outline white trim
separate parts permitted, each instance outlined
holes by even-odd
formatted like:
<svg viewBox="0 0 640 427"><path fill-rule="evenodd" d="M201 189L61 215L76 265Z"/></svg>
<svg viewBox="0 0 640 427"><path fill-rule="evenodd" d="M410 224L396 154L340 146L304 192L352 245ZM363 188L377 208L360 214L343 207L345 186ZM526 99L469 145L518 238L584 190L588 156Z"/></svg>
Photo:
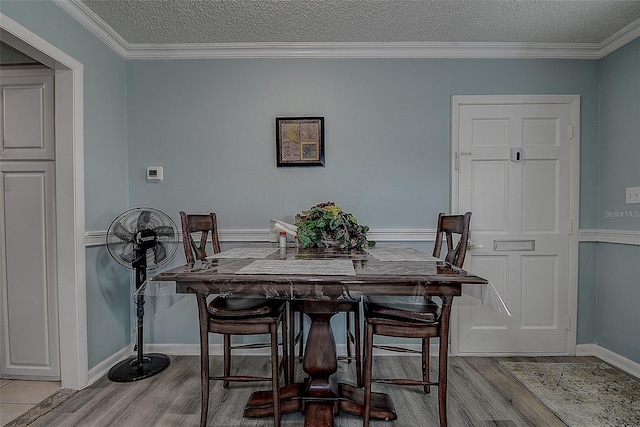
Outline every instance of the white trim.
<svg viewBox="0 0 640 427"><path fill-rule="evenodd" d="M190 44L129 44L110 26L79 0L51 0L122 57L126 59L215 59L238 58L556 58L579 59L599 59L623 45L640 36L640 19L633 22L601 43L531 43L477 42L408 42L386 43L212 43Z"/></svg>
<svg viewBox="0 0 640 427"><path fill-rule="evenodd" d="M605 362L610 364L640 379L640 364L617 354L596 344L581 344L576 346L576 356L594 356L599 358Z"/></svg>
<svg viewBox="0 0 640 427"><path fill-rule="evenodd" d="M90 385L94 383L98 380L105 376L112 367L121 361L133 355L133 345L128 345L112 355L107 358L91 369L89 370L88 377L88 382L85 387Z"/></svg>
<svg viewBox="0 0 640 427"><path fill-rule="evenodd" d="M80 1L76 0L52 0L52 2L61 8L104 43L122 57L127 59L128 55L129 45L118 33L89 8Z"/></svg>
<svg viewBox="0 0 640 427"><path fill-rule="evenodd" d="M595 59L599 58L599 44L528 43L452 42L436 42L338 43L325 42L289 43L256 43L185 44L129 44L127 50L127 59L219 59L242 58L313 58L317 59L338 58L552 58Z"/></svg>
<svg viewBox="0 0 640 427"><path fill-rule="evenodd" d="M12 46L56 70L56 95L55 106L56 128L56 187L57 273L61 376L62 388L80 389L88 383L88 370L86 304L84 194L83 65L57 48L0 12L0 38Z"/></svg>
<svg viewBox="0 0 640 427"><path fill-rule="evenodd" d="M599 52L599 57L600 59L631 41L640 36L640 19L637 19L609 37L602 42Z"/></svg>
<svg viewBox="0 0 640 427"><path fill-rule="evenodd" d="M431 242L435 240L435 229L372 229L367 234L369 239L373 241L404 242ZM220 230L219 238L221 242L269 242L271 237L270 229L232 229L230 230ZM85 234L85 241L84 243L86 247L100 246L106 244L106 238L107 230L103 231L90 231ZM181 241L181 235L177 238Z"/></svg>
<svg viewBox="0 0 640 427"><path fill-rule="evenodd" d="M570 104L570 124L574 130L573 138L569 140L570 147L569 158L570 163L569 180L569 219L573 225L574 230L579 230L579 223L580 211L579 206L580 184L581 117L581 97L578 95L566 97L574 99L568 101ZM578 292L579 270L579 237L578 233L573 232L569 234L568 263L568 279L567 312L571 319L578 319ZM567 352L574 355L577 342L577 331L576 320L567 335Z"/></svg>
<svg viewBox="0 0 640 427"><path fill-rule="evenodd" d="M369 239L374 241L405 242L431 242L435 240L435 229L371 229L368 233ZM634 245L640 245L640 231L624 230L580 230L578 235L579 242L593 242ZM270 233L268 229L237 229L233 230L220 230L220 240L224 242L268 242L270 239ZM106 231L88 231L85 236L85 247L105 245Z"/></svg>
<svg viewBox="0 0 640 427"><path fill-rule="evenodd" d="M640 231L630 230L585 230L580 230L579 235L579 242L594 242L603 243L620 244L640 246Z"/></svg>
<svg viewBox="0 0 640 427"><path fill-rule="evenodd" d="M578 344L576 348L576 356L594 356L640 379L640 364L634 362L595 344ZM172 356L196 356L200 354L199 344L144 344L144 353L158 352ZM89 371L89 386L104 376L112 366L133 355L133 346L127 346L103 361ZM374 349L374 356L417 356L417 354L407 353L397 353L378 349ZM252 349L254 350L237 351L233 354L256 355L269 355L268 349ZM209 350L211 356L219 356L223 354L221 344L210 344ZM336 345L337 355L346 355L346 344ZM405 347L420 351L420 344L401 344ZM430 344L431 354L438 354L439 344ZM473 357L477 355L461 357Z"/></svg>

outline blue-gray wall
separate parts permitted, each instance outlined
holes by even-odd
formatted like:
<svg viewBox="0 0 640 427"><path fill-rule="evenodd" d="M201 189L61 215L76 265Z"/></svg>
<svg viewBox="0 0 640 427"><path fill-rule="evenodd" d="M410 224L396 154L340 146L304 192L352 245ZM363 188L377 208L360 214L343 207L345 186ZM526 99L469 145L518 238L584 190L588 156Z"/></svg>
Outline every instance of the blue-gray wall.
<svg viewBox="0 0 640 427"><path fill-rule="evenodd" d="M334 200L372 228L432 228L437 213L449 208L450 109L452 94L580 94L582 98L582 143L586 152L598 152L597 61L574 60L444 60L422 59L248 59L224 60L129 61L127 77L129 146L130 201L134 205L152 204L177 217L179 210L217 210L221 228L267 228L269 218L285 219L321 200ZM325 116L326 168L275 168L275 117L290 115ZM158 164L164 166L164 183L146 183L144 176L145 167ZM597 200L588 191L584 196L585 212L593 211Z"/></svg>
<svg viewBox="0 0 640 427"><path fill-rule="evenodd" d="M106 230L112 219L120 212L129 206L126 83L126 61L85 29L60 8L49 1L13 1L1 0L0 12L4 14L84 65L84 139L85 161L85 217L87 230ZM87 291L88 363L92 367L126 346L131 340L130 327L130 274L109 262L105 247L94 247L86 250Z"/></svg>
<svg viewBox="0 0 640 427"><path fill-rule="evenodd" d="M605 230L623 230L640 231L640 204L625 204L625 187L640 187L640 37L605 57L600 63L600 145L598 191L599 198L598 213L598 228ZM590 321L593 334L588 342L593 342L624 357L640 364L640 281L640 246L599 243L597 247L597 285L591 313L594 317Z"/></svg>
<svg viewBox="0 0 640 427"><path fill-rule="evenodd" d="M581 94L582 152L598 159L598 61L574 60L329 59L224 60L129 61L127 66L130 198L132 205L153 205L171 214L178 221L178 211L202 212L217 211L221 229L267 228L269 218L291 219L294 214L321 200L334 200L371 227L379 229L432 229L438 212L449 209L449 179L451 95L466 94ZM275 116L324 115L326 135L326 168L276 168L275 163ZM156 343L197 342L197 335L183 333L194 327L195 315L182 306L158 313L151 337ZM584 190L581 212L591 213L582 221L596 226L597 195ZM147 183L143 174L148 165L163 165L165 182ZM337 342L344 342L342 327L335 327Z"/></svg>
<svg viewBox="0 0 640 427"><path fill-rule="evenodd" d="M436 212L449 209L450 95L463 94L581 94L581 160L580 225L581 229L614 228L637 231L637 223L603 217L602 209L619 209L620 199L609 194L640 183L638 179L638 125L640 117L638 39L602 60L557 60L336 59L332 60L288 59L124 61L50 1L0 1L0 11L84 64L86 225L88 231L105 231L113 218L129 206L150 205L166 211L178 222L178 210L201 211L217 210L221 229L266 228L270 217L286 219L319 200L335 200L373 228L432 228ZM638 247L583 242L580 247L578 343L597 343L639 363L638 344L628 337L638 329ZM130 342L129 275L110 260L103 247L87 248L87 295L90 368L95 366ZM275 116L322 115L326 120L326 168L275 168ZM195 305L186 299L155 316L150 337L156 343L197 343ZM150 185L143 177L148 165L164 165L165 182ZM621 114L631 115L625 124L616 121Z"/></svg>

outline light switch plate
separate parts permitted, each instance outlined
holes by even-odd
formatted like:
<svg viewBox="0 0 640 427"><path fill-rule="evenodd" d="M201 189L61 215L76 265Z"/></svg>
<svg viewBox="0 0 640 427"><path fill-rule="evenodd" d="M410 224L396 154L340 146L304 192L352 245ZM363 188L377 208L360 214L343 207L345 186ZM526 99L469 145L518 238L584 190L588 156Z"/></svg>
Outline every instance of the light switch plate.
<svg viewBox="0 0 640 427"><path fill-rule="evenodd" d="M626 188L626 204L631 204L640 203L640 187L632 187L630 188Z"/></svg>

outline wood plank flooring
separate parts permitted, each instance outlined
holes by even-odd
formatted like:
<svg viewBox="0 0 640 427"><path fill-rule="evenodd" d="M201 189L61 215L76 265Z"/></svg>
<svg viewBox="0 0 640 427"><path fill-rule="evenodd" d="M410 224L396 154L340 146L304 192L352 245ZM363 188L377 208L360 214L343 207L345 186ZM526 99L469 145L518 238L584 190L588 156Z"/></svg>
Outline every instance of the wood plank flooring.
<svg viewBox="0 0 640 427"><path fill-rule="evenodd" d="M193 426L199 425L199 358L195 356L172 356L169 368L154 377L131 383L116 383L103 378L70 398L31 425L36 427L53 426ZM456 427L463 426L565 426L561 421L498 365L500 360L550 362L594 362L599 360L593 357L450 357L448 410L449 424ZM244 406L251 392L269 388L267 383L234 383L225 391L220 382L212 382L208 425L227 427L256 427L273 425L272 418L250 419L242 417ZM435 386L429 395L422 393L418 387L403 387L374 383L374 391L390 393L399 416L397 421L372 421L372 427L438 426L437 393ZM421 358L386 356L374 358L374 375L382 376L419 375ZM234 367L240 367L246 372L267 373L269 369L268 358L259 356L235 356ZM336 427L362 426L362 418L340 413L336 418ZM338 374L339 381L355 383L353 372L355 365L340 362ZM302 426L302 414L287 414L282 417L282 426ZM214 357L212 366L220 366L221 357ZM299 364L297 379L301 380L303 373ZM438 365L435 359L431 365L434 370Z"/></svg>

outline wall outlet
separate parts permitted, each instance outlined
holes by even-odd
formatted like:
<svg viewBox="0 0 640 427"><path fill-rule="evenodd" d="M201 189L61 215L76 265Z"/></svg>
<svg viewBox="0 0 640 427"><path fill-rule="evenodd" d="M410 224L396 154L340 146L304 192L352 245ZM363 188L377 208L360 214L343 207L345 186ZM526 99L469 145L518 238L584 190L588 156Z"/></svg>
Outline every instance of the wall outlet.
<svg viewBox="0 0 640 427"><path fill-rule="evenodd" d="M631 204L640 203L640 187L634 187L630 188L626 188L626 204Z"/></svg>

